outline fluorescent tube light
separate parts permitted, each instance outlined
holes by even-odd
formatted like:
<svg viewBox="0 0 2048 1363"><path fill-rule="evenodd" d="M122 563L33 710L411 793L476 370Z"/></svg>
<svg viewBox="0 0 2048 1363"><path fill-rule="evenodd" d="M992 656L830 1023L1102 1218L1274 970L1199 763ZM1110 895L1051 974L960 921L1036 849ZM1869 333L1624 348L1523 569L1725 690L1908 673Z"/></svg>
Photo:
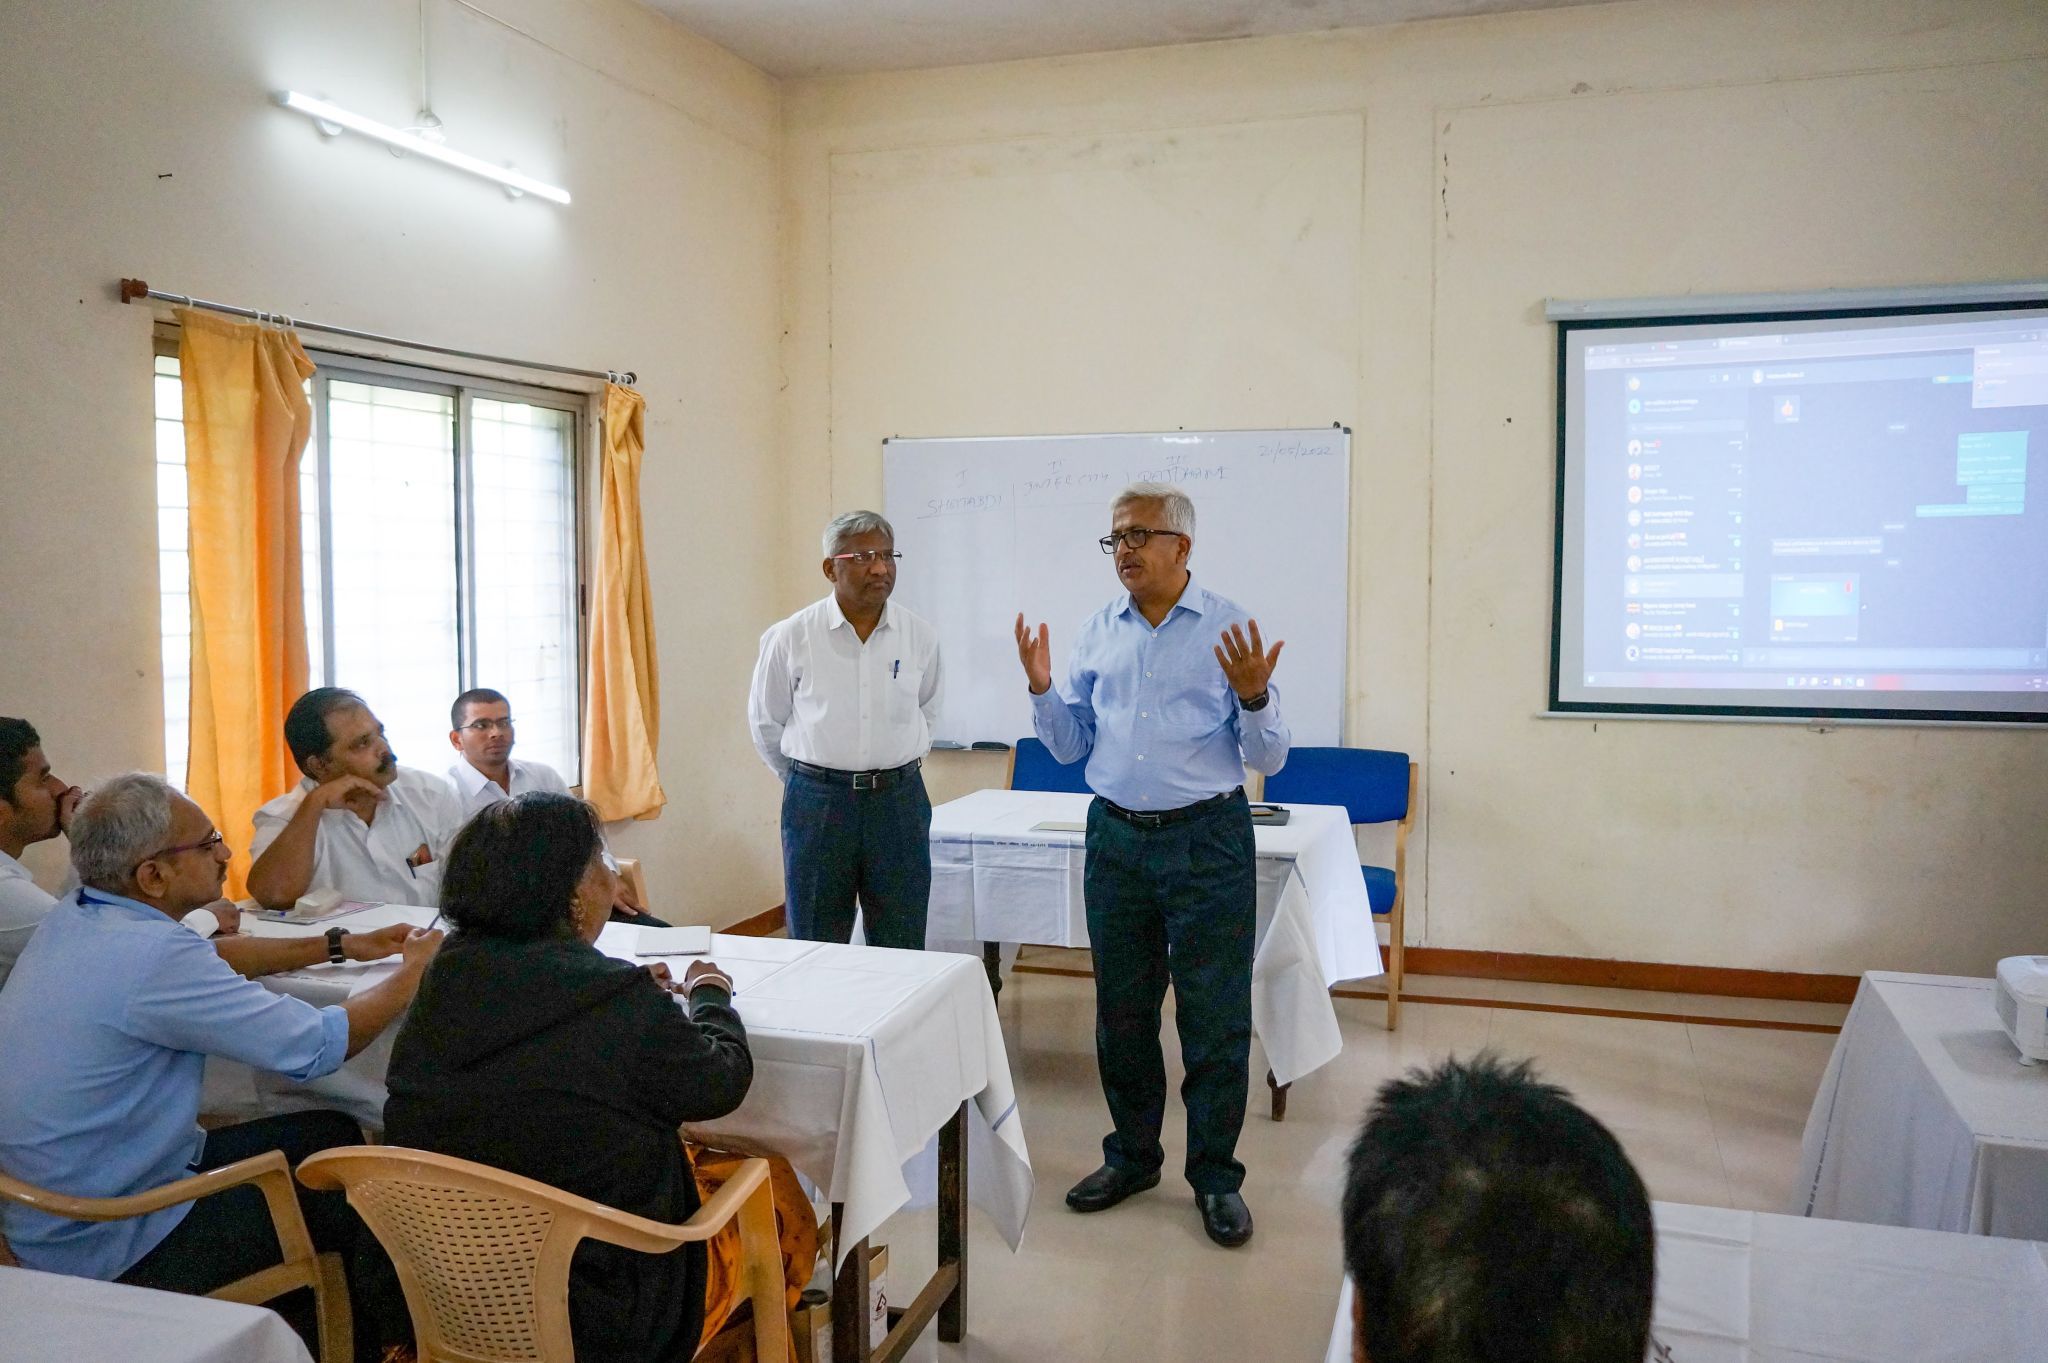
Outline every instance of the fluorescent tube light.
<svg viewBox="0 0 2048 1363"><path fill-rule="evenodd" d="M274 96L281 106L306 114L324 125L330 124L365 135L394 147L481 176L521 193L530 193L565 206L572 201L568 191L501 166L494 165L448 147L354 113L326 101L295 91L281 91Z"/></svg>

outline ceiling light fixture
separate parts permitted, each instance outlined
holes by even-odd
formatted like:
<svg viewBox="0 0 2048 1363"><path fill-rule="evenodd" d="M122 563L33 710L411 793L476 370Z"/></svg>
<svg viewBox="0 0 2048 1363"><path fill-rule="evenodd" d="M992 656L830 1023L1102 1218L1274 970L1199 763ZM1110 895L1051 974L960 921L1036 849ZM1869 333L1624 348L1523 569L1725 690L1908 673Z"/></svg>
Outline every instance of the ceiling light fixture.
<svg viewBox="0 0 2048 1363"><path fill-rule="evenodd" d="M499 183L513 193L530 193L566 206L572 199L566 190L537 180L506 167L497 166L409 132L398 129L354 113L329 102L295 91L281 91L274 96L279 104L313 118L329 136L345 129L373 138L401 151L411 152Z"/></svg>

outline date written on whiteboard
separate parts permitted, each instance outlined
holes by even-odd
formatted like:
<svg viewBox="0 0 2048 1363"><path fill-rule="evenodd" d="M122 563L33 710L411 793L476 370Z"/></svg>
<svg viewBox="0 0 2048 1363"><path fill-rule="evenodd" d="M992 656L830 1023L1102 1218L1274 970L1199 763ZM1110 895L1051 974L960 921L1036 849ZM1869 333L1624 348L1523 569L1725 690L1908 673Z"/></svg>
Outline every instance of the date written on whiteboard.
<svg viewBox="0 0 2048 1363"><path fill-rule="evenodd" d="M1261 465L1274 464L1302 459L1333 457L1337 451L1334 445L1296 439L1263 443L1257 447L1257 458Z"/></svg>

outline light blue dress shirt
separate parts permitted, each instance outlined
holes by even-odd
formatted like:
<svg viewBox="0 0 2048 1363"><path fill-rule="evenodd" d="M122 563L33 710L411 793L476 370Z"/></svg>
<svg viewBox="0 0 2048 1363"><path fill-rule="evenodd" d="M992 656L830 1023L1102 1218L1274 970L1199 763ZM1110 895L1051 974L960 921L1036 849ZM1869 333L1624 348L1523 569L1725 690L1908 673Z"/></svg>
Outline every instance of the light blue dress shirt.
<svg viewBox="0 0 2048 1363"><path fill-rule="evenodd" d="M201 1151L205 1134L196 1125L205 1055L218 1054L301 1081L334 1072L347 1056L348 1016L341 1007L317 1008L239 976L206 942L154 907L87 888L60 900L26 947L0 995L0 1169L35 1186L74 1196L105 1197L132 1194L185 1177ZM0 1203L0 1228L25 1267L104 1280L118 1277L164 1239L190 1211L188 1203L124 1221L92 1224Z"/></svg>
<svg viewBox="0 0 2048 1363"><path fill-rule="evenodd" d="M1179 601L1155 630L1125 593L1083 623L1069 656L1067 685L1032 697L1035 731L1056 759L1066 764L1087 758L1086 782L1098 795L1123 808L1142 811L1175 810L1239 787L1246 765L1269 776L1282 768L1291 742L1276 687L1269 689L1270 701L1261 711L1243 712L1214 651L1224 630L1250 619L1234 602L1200 588L1191 573Z"/></svg>

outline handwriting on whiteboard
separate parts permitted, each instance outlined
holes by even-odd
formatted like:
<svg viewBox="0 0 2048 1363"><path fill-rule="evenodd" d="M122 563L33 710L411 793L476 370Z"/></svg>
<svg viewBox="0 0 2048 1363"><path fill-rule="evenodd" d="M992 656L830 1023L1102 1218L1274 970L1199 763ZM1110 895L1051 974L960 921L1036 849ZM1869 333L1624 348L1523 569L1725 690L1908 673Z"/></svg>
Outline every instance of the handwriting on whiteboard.
<svg viewBox="0 0 2048 1363"><path fill-rule="evenodd" d="M1261 443L1257 448L1256 454L1260 465L1271 465L1299 459L1333 457L1337 452L1335 444L1294 439L1281 441Z"/></svg>

